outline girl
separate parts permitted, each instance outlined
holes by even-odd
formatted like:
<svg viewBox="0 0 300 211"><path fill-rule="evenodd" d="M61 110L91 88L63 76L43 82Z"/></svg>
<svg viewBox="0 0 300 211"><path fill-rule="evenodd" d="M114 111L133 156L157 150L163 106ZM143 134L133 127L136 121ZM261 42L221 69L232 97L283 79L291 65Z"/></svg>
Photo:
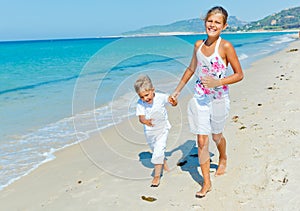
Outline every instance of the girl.
<svg viewBox="0 0 300 211"><path fill-rule="evenodd" d="M222 30L226 29L228 13L223 7L214 7L207 12L205 19L205 27L207 36L207 40L199 40L195 43L193 55L190 64L185 71L181 79L172 96L175 103L180 93L180 92L194 73L197 79L194 88L195 92L193 98L189 101L188 108L188 116L191 132L197 135L199 161L204 182L200 191L195 194L197 198L205 197L206 193L212 189L209 171L210 167L210 162L208 146L210 133L217 146L219 153L219 163L215 175L217 176L225 173L227 157L226 152L226 140L222 133L224 128L226 118L229 112L229 100L228 85L243 80L243 74L241 66L234 48L231 43L225 40L220 37ZM230 64L234 73L226 78L227 65Z"/></svg>

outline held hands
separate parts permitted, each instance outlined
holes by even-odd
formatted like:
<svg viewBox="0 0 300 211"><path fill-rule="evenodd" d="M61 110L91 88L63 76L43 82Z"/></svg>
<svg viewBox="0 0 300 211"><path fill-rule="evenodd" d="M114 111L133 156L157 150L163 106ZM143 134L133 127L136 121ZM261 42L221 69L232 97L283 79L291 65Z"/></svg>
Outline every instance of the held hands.
<svg viewBox="0 0 300 211"><path fill-rule="evenodd" d="M173 106L177 106L177 102L178 104L177 100L177 96L173 94L170 96L169 95L168 102Z"/></svg>
<svg viewBox="0 0 300 211"><path fill-rule="evenodd" d="M203 84L205 88L212 88L220 86L222 86L221 79L215 79L211 77L207 76L208 77L204 77L202 80L202 84Z"/></svg>

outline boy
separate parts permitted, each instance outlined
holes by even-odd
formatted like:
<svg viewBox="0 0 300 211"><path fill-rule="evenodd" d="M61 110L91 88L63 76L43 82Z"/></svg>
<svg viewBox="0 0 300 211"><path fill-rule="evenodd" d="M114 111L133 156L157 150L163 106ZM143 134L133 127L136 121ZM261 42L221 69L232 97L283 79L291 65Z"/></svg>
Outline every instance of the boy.
<svg viewBox="0 0 300 211"><path fill-rule="evenodd" d="M169 131L171 126L168 120L167 109L166 111L165 105L171 102L174 107L177 103L177 102L167 95L163 93L156 93L150 78L146 75L141 75L137 80L134 85L135 90L140 98L137 103L136 114L139 118L139 120L144 126L144 131L146 138L146 140L151 149L153 153L152 156L151 161L154 165L154 177L151 184L151 187L158 187L160 183L160 179L162 168L164 165L164 170L169 171L166 161L165 156L166 143Z"/></svg>

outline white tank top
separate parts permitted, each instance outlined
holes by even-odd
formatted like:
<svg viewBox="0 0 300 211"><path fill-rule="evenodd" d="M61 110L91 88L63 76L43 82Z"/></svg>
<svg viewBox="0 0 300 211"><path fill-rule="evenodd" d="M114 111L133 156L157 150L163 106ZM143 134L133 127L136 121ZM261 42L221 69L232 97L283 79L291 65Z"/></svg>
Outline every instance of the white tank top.
<svg viewBox="0 0 300 211"><path fill-rule="evenodd" d="M198 98L207 97L214 99L220 99L227 95L228 95L228 85L225 85L213 88L205 88L202 83L203 76L204 77L209 76L214 78L216 79L220 79L225 78L227 69L227 67L222 58L219 54L219 46L221 41L221 37L219 37L215 46L214 52L211 56L207 57L202 53L201 49L204 44L206 40L202 43L198 49L196 54L197 58L197 66L195 74L196 78L197 78L196 83L194 88L195 92L195 94Z"/></svg>

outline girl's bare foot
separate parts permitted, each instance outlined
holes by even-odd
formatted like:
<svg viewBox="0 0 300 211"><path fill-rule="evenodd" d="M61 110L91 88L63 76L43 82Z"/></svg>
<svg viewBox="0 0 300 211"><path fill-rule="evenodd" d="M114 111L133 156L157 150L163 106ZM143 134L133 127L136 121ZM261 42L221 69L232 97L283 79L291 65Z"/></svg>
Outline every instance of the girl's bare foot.
<svg viewBox="0 0 300 211"><path fill-rule="evenodd" d="M206 184L204 183L201 190L196 193L195 197L197 198L201 198L205 197L207 193L211 191L212 188L211 183Z"/></svg>
<svg viewBox="0 0 300 211"><path fill-rule="evenodd" d="M160 176L154 176L153 181L152 179L152 183L150 187L158 187L160 183Z"/></svg>
<svg viewBox="0 0 300 211"><path fill-rule="evenodd" d="M215 176L219 176L225 174L226 166L226 164L227 160L225 159L220 159L219 162L218 167L216 171Z"/></svg>

